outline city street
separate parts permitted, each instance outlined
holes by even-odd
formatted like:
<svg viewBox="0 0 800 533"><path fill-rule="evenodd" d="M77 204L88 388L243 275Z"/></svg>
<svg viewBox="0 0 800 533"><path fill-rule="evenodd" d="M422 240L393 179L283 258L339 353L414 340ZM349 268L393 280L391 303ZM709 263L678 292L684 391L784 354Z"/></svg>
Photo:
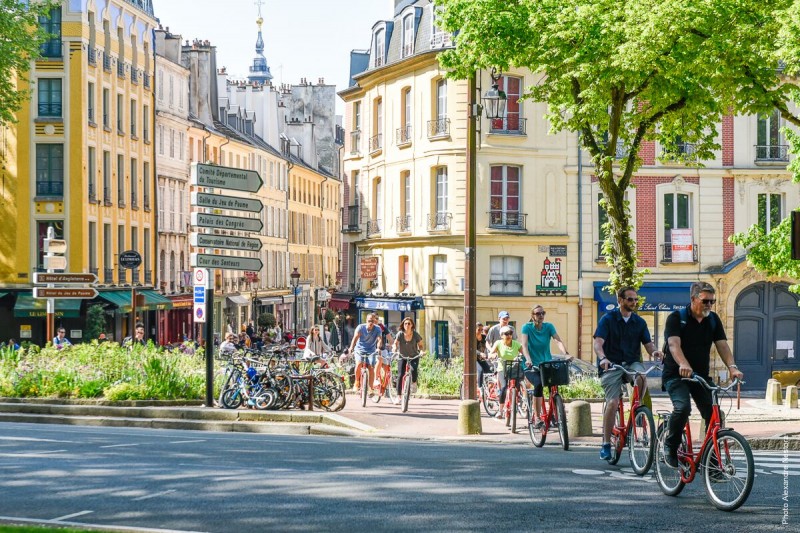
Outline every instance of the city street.
<svg viewBox="0 0 800 533"><path fill-rule="evenodd" d="M714 510L699 482L689 485L677 499L663 496L652 476L641 479L629 472L626 459L614 468L599 460L595 447L577 447L566 453L555 445L536 450L529 445L425 442L391 439L285 436L9 423L0 425L0 522L29 522L53 525L84 525L189 531L297 530L330 531L393 530L476 531L538 531L547 528L564 531L645 530L678 531L788 531L796 526L782 527L784 479L788 479L790 494L796 495L800 474L799 452L755 451L757 478L748 503L732 514ZM789 524L797 524L800 519L796 497L789 502ZM783 461L789 461L789 476L784 478Z"/></svg>

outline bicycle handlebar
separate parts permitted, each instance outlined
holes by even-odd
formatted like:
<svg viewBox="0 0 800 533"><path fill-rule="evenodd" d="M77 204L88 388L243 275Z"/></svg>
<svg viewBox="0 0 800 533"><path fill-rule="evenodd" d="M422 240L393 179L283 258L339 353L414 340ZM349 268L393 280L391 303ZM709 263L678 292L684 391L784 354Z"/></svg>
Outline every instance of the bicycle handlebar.
<svg viewBox="0 0 800 533"><path fill-rule="evenodd" d="M654 365L644 372L636 370L631 371L620 365L613 363L609 368L609 370L614 369L618 369L630 376L637 376L639 375L646 376L656 368L663 368L657 365Z"/></svg>
<svg viewBox="0 0 800 533"><path fill-rule="evenodd" d="M423 350L418 352L416 356L410 357L406 357L401 354L403 353L397 352L391 352L393 360L395 357L396 359L407 360L411 361L422 357L427 353Z"/></svg>
<svg viewBox="0 0 800 533"><path fill-rule="evenodd" d="M708 390L712 392L717 391L723 392L727 392L735 386L739 384L744 384L745 382L738 379L740 378L734 378L732 382L728 386L724 387L718 386L720 385L714 386L709 385L707 381L697 374L698 373L693 372L690 378L680 378L683 380L696 382L701 384Z"/></svg>

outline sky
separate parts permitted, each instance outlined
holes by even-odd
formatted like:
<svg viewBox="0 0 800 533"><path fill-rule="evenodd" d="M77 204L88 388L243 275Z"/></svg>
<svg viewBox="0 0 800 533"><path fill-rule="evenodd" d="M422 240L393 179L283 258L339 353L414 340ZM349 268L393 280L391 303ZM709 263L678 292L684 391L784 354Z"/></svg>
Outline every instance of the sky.
<svg viewBox="0 0 800 533"><path fill-rule="evenodd" d="M298 84L301 78L306 78L316 84L320 76L328 84L336 85L337 92L347 87L349 76L349 59L351 49L369 49L372 26L379 20L390 20L393 16L394 0L260 0L263 20L262 33L265 46L264 55L273 76L273 84L287 83ZM217 68L226 67L230 77L245 78L256 52L258 7L255 0L152 0L155 15L164 27L190 41L194 39L208 40L217 49ZM336 103L337 114L343 114L343 103L337 96Z"/></svg>

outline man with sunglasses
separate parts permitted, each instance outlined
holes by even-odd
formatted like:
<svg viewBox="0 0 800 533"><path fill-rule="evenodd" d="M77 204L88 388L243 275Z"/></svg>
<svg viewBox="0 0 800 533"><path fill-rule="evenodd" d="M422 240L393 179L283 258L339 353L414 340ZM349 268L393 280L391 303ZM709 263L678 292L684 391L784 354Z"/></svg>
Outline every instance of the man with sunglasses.
<svg viewBox="0 0 800 533"><path fill-rule="evenodd" d="M680 444L682 432L691 412L690 395L693 399L704 420L708 422L712 412L711 393L704 387L698 383L681 380L695 373L710 383L710 353L712 342L730 372L730 377L742 379L743 375L736 366L719 316L710 310L716 302L714 286L704 282L697 282L692 284L690 291L690 304L686 310L672 312L666 320L664 335L667 339L668 347L664 360L662 382L673 404L673 411L669 420L669 431L664 444L665 462L673 468L678 467L677 450Z"/></svg>
<svg viewBox="0 0 800 533"><path fill-rule="evenodd" d="M650 356L656 359L661 359L662 353L656 350L645 321L634 312L638 307L638 297L636 289L632 287L622 287L617 292L619 308L608 313L601 318L594 334L593 348L598 358L598 368L605 395L605 410L603 416L603 437L600 458L607 461L611 458L610 439L618 406L622 384L628 379L628 375L618 369L609 370L612 364L618 364L632 371L637 370L644 372L644 367L641 362L641 344ZM644 376L639 376L639 386L643 395L647 383Z"/></svg>

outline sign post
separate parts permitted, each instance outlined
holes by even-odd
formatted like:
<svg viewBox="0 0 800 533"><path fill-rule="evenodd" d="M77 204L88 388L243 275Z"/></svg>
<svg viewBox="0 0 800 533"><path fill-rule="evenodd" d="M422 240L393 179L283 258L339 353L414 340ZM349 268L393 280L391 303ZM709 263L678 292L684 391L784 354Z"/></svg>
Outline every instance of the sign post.
<svg viewBox="0 0 800 533"><path fill-rule="evenodd" d="M136 250L129 250L120 253L118 259L119 265L126 269L134 269L140 267L142 260L141 256ZM131 287L131 317L129 335L134 336L136 325L136 289L132 282Z"/></svg>
<svg viewBox="0 0 800 533"><path fill-rule="evenodd" d="M47 230L47 237L44 241L44 249L45 255L44 260L44 264L48 274L53 274L55 270L66 270L66 259L65 255L67 247L66 241L62 239L55 239L55 230L51 225ZM55 335L54 314L54 305L55 301L53 296L47 297L46 318L46 335L45 344L49 338L51 341ZM53 287L53 284L48 284L49 289Z"/></svg>

